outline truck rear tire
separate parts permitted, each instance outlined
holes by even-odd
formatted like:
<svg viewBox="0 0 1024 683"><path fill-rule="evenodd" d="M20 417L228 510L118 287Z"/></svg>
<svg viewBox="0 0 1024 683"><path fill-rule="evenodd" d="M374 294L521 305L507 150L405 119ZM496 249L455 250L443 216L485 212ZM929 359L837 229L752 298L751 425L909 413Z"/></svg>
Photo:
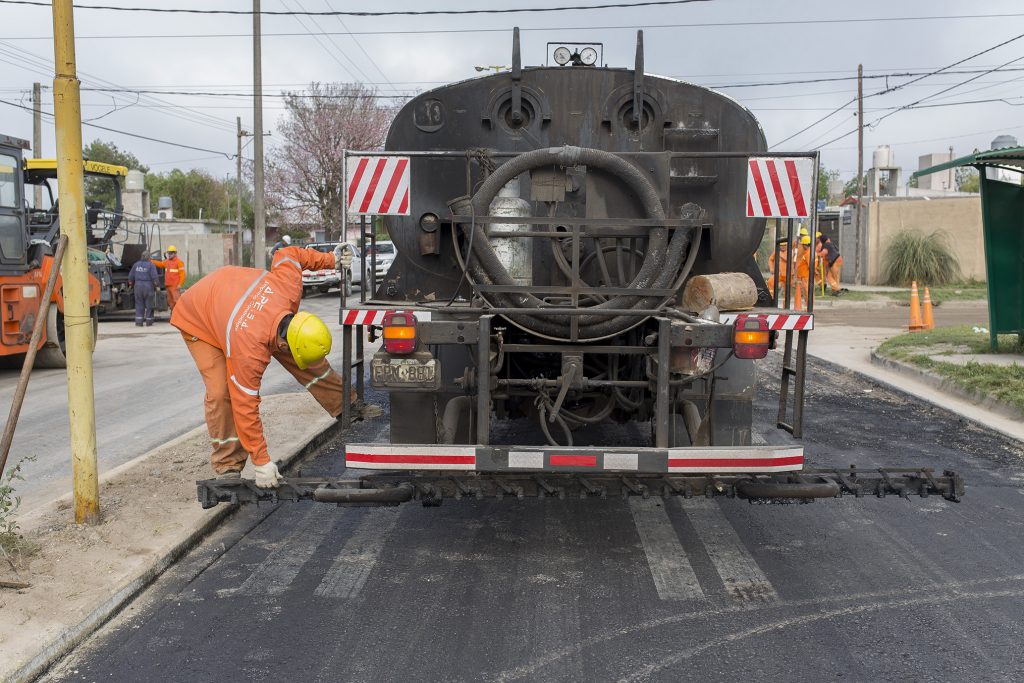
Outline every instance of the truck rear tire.
<svg viewBox="0 0 1024 683"><path fill-rule="evenodd" d="M51 305L47 316L46 339L43 346L36 354L34 366L38 368L49 368L62 369L67 367L64 315L55 305ZM93 306L90 310L90 316L92 332L92 351L95 351L96 342L98 334L98 308Z"/></svg>

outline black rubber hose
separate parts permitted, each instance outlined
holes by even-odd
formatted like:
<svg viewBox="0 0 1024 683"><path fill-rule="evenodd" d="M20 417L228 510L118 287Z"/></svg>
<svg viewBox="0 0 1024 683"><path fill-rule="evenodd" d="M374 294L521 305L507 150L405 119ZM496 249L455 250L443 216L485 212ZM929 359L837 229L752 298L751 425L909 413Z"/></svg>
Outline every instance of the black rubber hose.
<svg viewBox="0 0 1024 683"><path fill-rule="evenodd" d="M538 149L522 154L499 166L484 182L471 200L474 215L488 215L490 203L507 182L525 172L541 167L556 165L566 167L581 165L600 169L617 177L624 182L641 202L648 218L661 221L665 216L659 194L645 174L630 163L607 151L573 147ZM639 290L668 288L673 284L690 240L691 230L677 230L669 242L667 228L655 227L650 230L646 257L641 268L628 287ZM500 262L481 227L477 225L473 230L482 231L474 240L473 252L477 260L470 269L478 282L502 285L515 285L514 281ZM601 339L621 332L641 322L632 316L583 316L579 319L579 333L582 340ZM567 316L540 316L525 310L522 315L511 316L513 322L531 331L559 338L569 338L570 321ZM659 307L670 297L656 296L619 295L595 307L627 309ZM544 302L530 294L492 294L492 303L499 306L532 309L543 308Z"/></svg>

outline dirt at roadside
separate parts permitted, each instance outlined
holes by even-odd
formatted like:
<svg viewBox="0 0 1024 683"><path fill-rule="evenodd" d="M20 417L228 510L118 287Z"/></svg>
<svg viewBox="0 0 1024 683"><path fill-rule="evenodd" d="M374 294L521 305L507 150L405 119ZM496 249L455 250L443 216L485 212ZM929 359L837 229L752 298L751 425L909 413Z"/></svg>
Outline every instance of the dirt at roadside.
<svg viewBox="0 0 1024 683"><path fill-rule="evenodd" d="M69 497L41 507L19 521L26 540L39 549L16 570L0 559L0 581L26 582L32 587L20 590L0 589L0 681L6 678L67 627L77 623L181 541L214 515L214 510L203 511L196 500L195 480L210 477L208 437L204 426L105 475L100 486L101 523L96 526L75 526ZM280 458L301 448L308 440L335 421L305 392L264 397L261 412L272 457Z"/></svg>

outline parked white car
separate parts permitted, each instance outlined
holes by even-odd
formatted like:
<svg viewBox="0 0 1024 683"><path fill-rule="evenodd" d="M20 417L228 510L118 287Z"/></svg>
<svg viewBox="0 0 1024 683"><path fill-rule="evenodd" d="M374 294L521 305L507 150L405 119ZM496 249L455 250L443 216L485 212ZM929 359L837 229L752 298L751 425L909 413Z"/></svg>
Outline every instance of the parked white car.
<svg viewBox="0 0 1024 683"><path fill-rule="evenodd" d="M371 291L376 288L376 283L384 278L397 256L397 252L392 241L377 241L375 245L376 251L375 262L373 259L373 247L367 243L366 248L366 255L367 269L369 272L372 262L375 266L374 272L371 275Z"/></svg>
<svg viewBox="0 0 1024 683"><path fill-rule="evenodd" d="M306 247L325 253L335 252L340 245L353 253L352 264L345 272L344 286L342 286L341 274L335 269L329 269L314 271L304 270L302 275L304 291L317 290L324 293L335 287L341 289L346 297L352 294L353 285L361 285L361 277L359 269L359 255L358 248L350 243L328 242L307 244Z"/></svg>

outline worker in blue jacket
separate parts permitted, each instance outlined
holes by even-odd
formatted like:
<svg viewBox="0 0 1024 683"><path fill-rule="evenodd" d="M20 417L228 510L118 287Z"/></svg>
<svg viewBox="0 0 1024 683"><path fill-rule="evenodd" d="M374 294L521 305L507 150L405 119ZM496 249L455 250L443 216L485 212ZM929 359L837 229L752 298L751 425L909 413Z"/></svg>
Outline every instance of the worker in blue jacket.
<svg viewBox="0 0 1024 683"><path fill-rule="evenodd" d="M159 276L156 266L151 262L148 254L144 254L132 267L129 276L129 283L133 286L135 307L135 326L152 326L154 321L153 301L155 292L158 286Z"/></svg>

